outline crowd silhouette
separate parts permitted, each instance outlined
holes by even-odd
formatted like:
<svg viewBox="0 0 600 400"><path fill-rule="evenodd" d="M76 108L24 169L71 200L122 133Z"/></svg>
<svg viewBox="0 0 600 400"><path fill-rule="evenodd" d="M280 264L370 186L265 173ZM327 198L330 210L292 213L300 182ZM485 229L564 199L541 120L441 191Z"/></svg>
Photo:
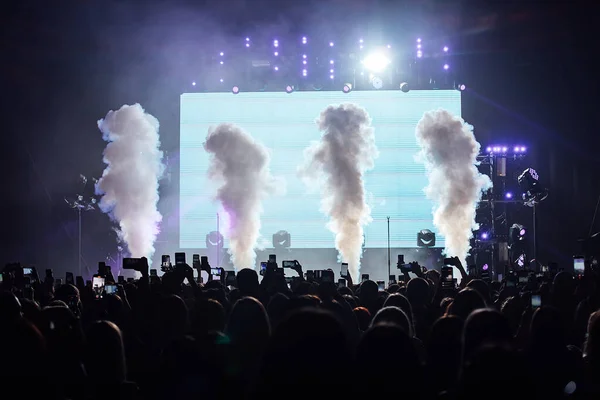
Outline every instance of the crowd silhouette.
<svg viewBox="0 0 600 400"><path fill-rule="evenodd" d="M383 290L370 279L356 285L349 276L338 284L327 278L330 274L305 274L300 263L294 262L297 278L286 278L281 268L271 262L261 279L255 270L243 269L232 279L223 273L201 285L194 277L194 269L185 263L168 269L161 277L149 270L146 258L136 267L141 277L135 280L114 279L108 266L99 271L108 286L100 290L79 277L61 285L49 269L41 280L36 269L13 264L4 267L0 297L0 327L2 395L8 399L175 399L269 399L338 398L343 399L386 398L411 399L600 399L600 317L599 276L591 266L582 277L558 269L542 273L507 271L503 282L495 282L471 269L471 276L457 263L462 276L460 285L444 285L438 271L411 264L412 270Z"/></svg>

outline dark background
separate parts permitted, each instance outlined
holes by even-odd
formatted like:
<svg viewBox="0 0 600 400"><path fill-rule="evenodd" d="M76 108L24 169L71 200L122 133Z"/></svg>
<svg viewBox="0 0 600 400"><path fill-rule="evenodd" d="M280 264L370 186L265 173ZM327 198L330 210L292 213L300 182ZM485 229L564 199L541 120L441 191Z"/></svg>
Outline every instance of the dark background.
<svg viewBox="0 0 600 400"><path fill-rule="evenodd" d="M244 37L249 31L282 35L317 32L338 35L359 30L374 35L400 37L422 31L423 36L438 35L448 39L454 49L457 77L470 87L464 96L463 117L474 126L480 143L525 143L532 151L529 160L550 190L550 196L539 208L539 259L566 262L578 250L576 239L588 234L600 188L598 165L598 62L598 6L584 2L525 2L340 0L332 1L217 0L193 1L134 1L101 0L48 2L26 0L5 2L1 19L2 61L0 79L2 91L1 169L2 174L0 262L19 261L60 269L76 263L77 235L76 214L65 205L64 197L78 191L78 175L99 176L103 168L101 155L104 145L95 121L123 104L139 102L161 121L161 138L165 151L178 147L178 100L195 69L195 62L210 41ZM84 218L86 258L91 265L115 249L107 216L92 212ZM163 208L176 199L164 184ZM162 229L168 234L170 224L168 215Z"/></svg>

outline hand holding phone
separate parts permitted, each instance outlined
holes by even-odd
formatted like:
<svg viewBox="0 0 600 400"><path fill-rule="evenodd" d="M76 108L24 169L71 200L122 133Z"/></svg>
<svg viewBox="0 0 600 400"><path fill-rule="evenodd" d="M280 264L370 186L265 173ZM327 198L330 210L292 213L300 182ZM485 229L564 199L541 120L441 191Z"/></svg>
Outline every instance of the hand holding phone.
<svg viewBox="0 0 600 400"><path fill-rule="evenodd" d="M344 278L348 277L348 263L342 263L341 265L340 276Z"/></svg>

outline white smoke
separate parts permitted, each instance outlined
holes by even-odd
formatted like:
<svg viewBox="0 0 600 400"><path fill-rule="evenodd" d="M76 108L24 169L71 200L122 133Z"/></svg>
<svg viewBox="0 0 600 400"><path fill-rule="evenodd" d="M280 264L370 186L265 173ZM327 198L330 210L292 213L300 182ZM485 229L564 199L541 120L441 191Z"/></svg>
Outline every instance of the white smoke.
<svg viewBox="0 0 600 400"><path fill-rule="evenodd" d="M229 252L236 269L249 268L254 268L256 256L255 249L258 245L261 224L260 219L263 210L261 201L268 195L284 191L283 182L276 179L270 174L269 165L270 158L267 149L239 127L233 124L219 124L208 133L204 147L207 152L212 154L208 174L209 178L219 184L216 195L216 200L220 202L226 214L229 223L227 235L229 239Z"/></svg>
<svg viewBox="0 0 600 400"><path fill-rule="evenodd" d="M108 142L103 154L106 168L96 186L96 193L103 195L99 204L102 211L108 214L120 226L116 229L120 239L125 242L132 257L146 257L151 258L154 252L154 243L159 232L159 223L163 219L157 209L159 180L164 170L162 160L163 154L160 150L159 123L157 119L148 113L138 104L124 105L117 111L109 111L105 118L98 121L98 126L103 134L103 139Z"/></svg>
<svg viewBox="0 0 600 400"><path fill-rule="evenodd" d="M458 257L464 265L470 248L470 240L473 235L472 231L478 229L475 219L477 205L481 198L482 191L489 189L492 184L488 176L481 174L476 167L480 146L473 133L473 128L462 119L445 110L427 111L418 123L416 130L416 139L421 148L416 160L423 162L427 170L429 183L425 190L426 196L434 202L434 224L445 239L445 254L450 257Z"/></svg>
<svg viewBox="0 0 600 400"><path fill-rule="evenodd" d="M323 133L320 141L314 142L305 151L305 164L299 169L309 189L320 188L322 194L321 211L330 218L327 227L335 234L335 245L343 262L347 262L352 278L357 282L364 238L363 227L371 221L371 211L366 199L366 192L364 186L364 172L374 167L374 159L379 155L375 143L374 130L370 127L371 120L366 110L354 104L330 105L321 114L317 122L319 128Z"/></svg>

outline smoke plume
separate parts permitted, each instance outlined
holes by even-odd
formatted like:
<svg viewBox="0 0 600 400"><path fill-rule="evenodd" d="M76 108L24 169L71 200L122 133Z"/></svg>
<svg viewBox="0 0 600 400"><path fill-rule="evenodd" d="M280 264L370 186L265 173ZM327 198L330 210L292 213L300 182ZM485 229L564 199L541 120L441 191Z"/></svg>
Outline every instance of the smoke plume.
<svg viewBox="0 0 600 400"><path fill-rule="evenodd" d="M450 257L458 257L464 265L469 249L473 230L478 229L475 219L477 205L483 191L491 187L491 182L488 176L481 174L476 167L480 146L474 135L472 126L466 124L462 118L453 115L447 111L442 109L425 113L416 126L416 139L421 148L416 159L423 163L427 170L429 183L425 190L426 196L434 202L434 224L445 238L445 254Z"/></svg>
<svg viewBox="0 0 600 400"><path fill-rule="evenodd" d="M104 152L104 162L107 166L96 186L96 193L103 195L99 204L100 208L118 223L117 232L121 240L125 242L132 257L151 257L154 252L154 243L159 232L159 224L163 216L157 211L159 181L164 169L162 161L163 153L159 149L160 145L158 120L148 113L138 104L124 105L117 111L109 111L105 118L98 121L98 126L103 134L103 139L108 142Z"/></svg>
<svg viewBox="0 0 600 400"><path fill-rule="evenodd" d="M212 155L208 173L209 178L219 184L216 195L216 200L221 203L227 215L228 223L229 252L236 269L249 268L254 268L256 256L255 250L260 236L260 217L262 213L262 200L268 195L283 189L283 183L271 176L269 169L270 158L267 149L239 127L233 124L221 124L209 131L203 148Z"/></svg>
<svg viewBox="0 0 600 400"><path fill-rule="evenodd" d="M319 128L323 133L320 141L312 143L305 151L305 164L299 169L309 189L320 188L322 196L321 211L330 218L327 226L335 236L335 245L343 262L347 262L353 279L358 280L363 240L363 227L371 221L371 210L367 203L364 185L364 172L374 167L374 159L378 156L373 129L370 127L371 120L366 110L354 104L330 105L321 114L317 122Z"/></svg>

